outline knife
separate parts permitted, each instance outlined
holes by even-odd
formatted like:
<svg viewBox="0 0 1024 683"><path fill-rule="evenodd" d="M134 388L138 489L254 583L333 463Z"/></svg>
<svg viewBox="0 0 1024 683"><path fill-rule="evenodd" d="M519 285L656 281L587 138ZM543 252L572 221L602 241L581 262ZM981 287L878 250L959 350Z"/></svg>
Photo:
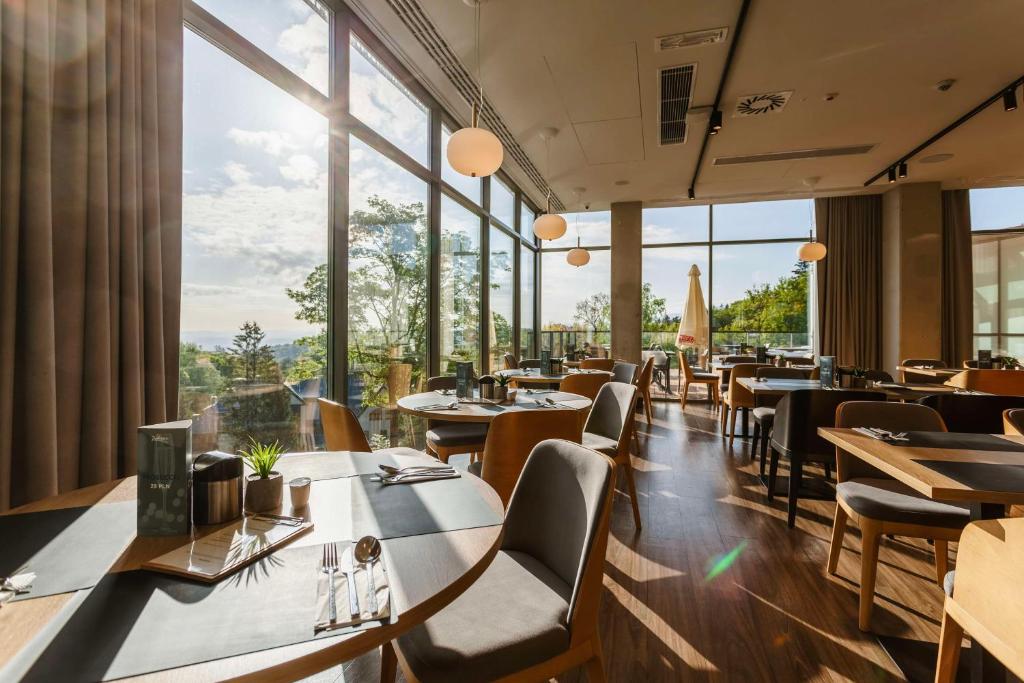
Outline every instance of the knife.
<svg viewBox="0 0 1024 683"><path fill-rule="evenodd" d="M343 552L341 563L341 572L346 575L350 609L350 616L357 617L361 614L355 583L355 571L353 563L353 552L351 544L348 544Z"/></svg>

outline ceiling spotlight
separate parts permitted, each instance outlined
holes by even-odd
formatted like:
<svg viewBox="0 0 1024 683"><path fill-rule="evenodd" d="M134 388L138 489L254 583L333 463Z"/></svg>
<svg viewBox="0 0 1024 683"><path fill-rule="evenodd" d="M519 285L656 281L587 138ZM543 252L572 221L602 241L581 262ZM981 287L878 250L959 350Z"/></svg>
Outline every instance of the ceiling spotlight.
<svg viewBox="0 0 1024 683"><path fill-rule="evenodd" d="M723 116L721 111L716 109L711 113L709 121L709 135L715 135L722 129L723 123Z"/></svg>
<svg viewBox="0 0 1024 683"><path fill-rule="evenodd" d="M1007 112L1015 111L1017 108L1017 100L1014 87L1003 92L1003 100L1004 110Z"/></svg>
<svg viewBox="0 0 1024 683"><path fill-rule="evenodd" d="M688 199L691 200L695 200L695 191L693 187L688 188Z"/></svg>
<svg viewBox="0 0 1024 683"><path fill-rule="evenodd" d="M891 166L888 170L887 175L888 182L891 184L896 182L896 168Z"/></svg>
<svg viewBox="0 0 1024 683"><path fill-rule="evenodd" d="M898 169L898 177L901 179L906 178L908 174L908 168L906 162L900 162Z"/></svg>

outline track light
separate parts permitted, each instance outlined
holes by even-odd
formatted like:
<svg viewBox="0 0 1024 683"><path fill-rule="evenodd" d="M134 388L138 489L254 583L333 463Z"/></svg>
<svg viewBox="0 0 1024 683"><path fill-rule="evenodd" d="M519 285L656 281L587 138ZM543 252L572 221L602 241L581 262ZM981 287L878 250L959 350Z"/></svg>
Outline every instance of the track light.
<svg viewBox="0 0 1024 683"><path fill-rule="evenodd" d="M1007 112L1015 111L1017 108L1017 101L1014 88L1010 88L1003 92L1003 98L1004 110Z"/></svg>
<svg viewBox="0 0 1024 683"><path fill-rule="evenodd" d="M888 182L891 184L896 182L896 167L889 167L887 174Z"/></svg>
<svg viewBox="0 0 1024 683"><path fill-rule="evenodd" d="M695 198L695 191L693 187L690 187L688 191L688 199L690 200L694 200Z"/></svg>
<svg viewBox="0 0 1024 683"><path fill-rule="evenodd" d="M715 135L722 129L723 123L722 111L716 109L711 113L709 123L709 135Z"/></svg>
<svg viewBox="0 0 1024 683"><path fill-rule="evenodd" d="M900 162L898 169L898 178L902 179L906 178L908 174L908 168L906 162Z"/></svg>

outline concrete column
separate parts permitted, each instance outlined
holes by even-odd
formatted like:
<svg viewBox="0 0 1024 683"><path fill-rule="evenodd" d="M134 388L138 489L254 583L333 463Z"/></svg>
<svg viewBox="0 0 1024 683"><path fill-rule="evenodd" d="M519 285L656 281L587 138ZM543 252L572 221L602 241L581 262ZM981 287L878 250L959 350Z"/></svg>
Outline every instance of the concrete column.
<svg viewBox="0 0 1024 683"><path fill-rule="evenodd" d="M941 188L939 183L912 183L898 185L883 196L883 319L882 324L884 368L896 377L895 367L905 358L941 358L942 228Z"/></svg>
<svg viewBox="0 0 1024 683"><path fill-rule="evenodd" d="M642 202L617 202L611 205L611 349L613 357L636 363L641 360L641 345L642 237Z"/></svg>

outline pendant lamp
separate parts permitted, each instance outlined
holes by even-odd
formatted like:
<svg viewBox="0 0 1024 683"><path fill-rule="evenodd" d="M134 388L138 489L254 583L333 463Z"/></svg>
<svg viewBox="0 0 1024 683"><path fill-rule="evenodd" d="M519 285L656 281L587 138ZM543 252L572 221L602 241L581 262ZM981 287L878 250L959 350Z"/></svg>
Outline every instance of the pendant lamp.
<svg viewBox="0 0 1024 683"><path fill-rule="evenodd" d="M589 252L585 249L581 247L581 240L579 228L579 206L577 207L576 220L577 246L569 251L566 256L566 260L568 264L578 268L588 264L591 258ZM579 205L581 196L585 188L576 188L577 201L577 205Z"/></svg>
<svg viewBox="0 0 1024 683"><path fill-rule="evenodd" d="M555 240L563 236L567 229L567 224L562 215L551 213L551 190L548 186L545 212L536 219L533 225L534 234L542 240ZM541 133L546 145L547 172L550 176L550 139L559 132L555 129L547 129Z"/></svg>
<svg viewBox="0 0 1024 683"><path fill-rule="evenodd" d="M477 77L480 89L478 101L472 102L471 126L457 131L450 137L447 149L447 159L450 166L458 173L471 177L483 177L492 175L500 168L504 155L502 143L492 132L478 126L480 110L483 106L484 101L481 71L479 28L480 24L480 6L483 0L474 0L475 14Z"/></svg>

